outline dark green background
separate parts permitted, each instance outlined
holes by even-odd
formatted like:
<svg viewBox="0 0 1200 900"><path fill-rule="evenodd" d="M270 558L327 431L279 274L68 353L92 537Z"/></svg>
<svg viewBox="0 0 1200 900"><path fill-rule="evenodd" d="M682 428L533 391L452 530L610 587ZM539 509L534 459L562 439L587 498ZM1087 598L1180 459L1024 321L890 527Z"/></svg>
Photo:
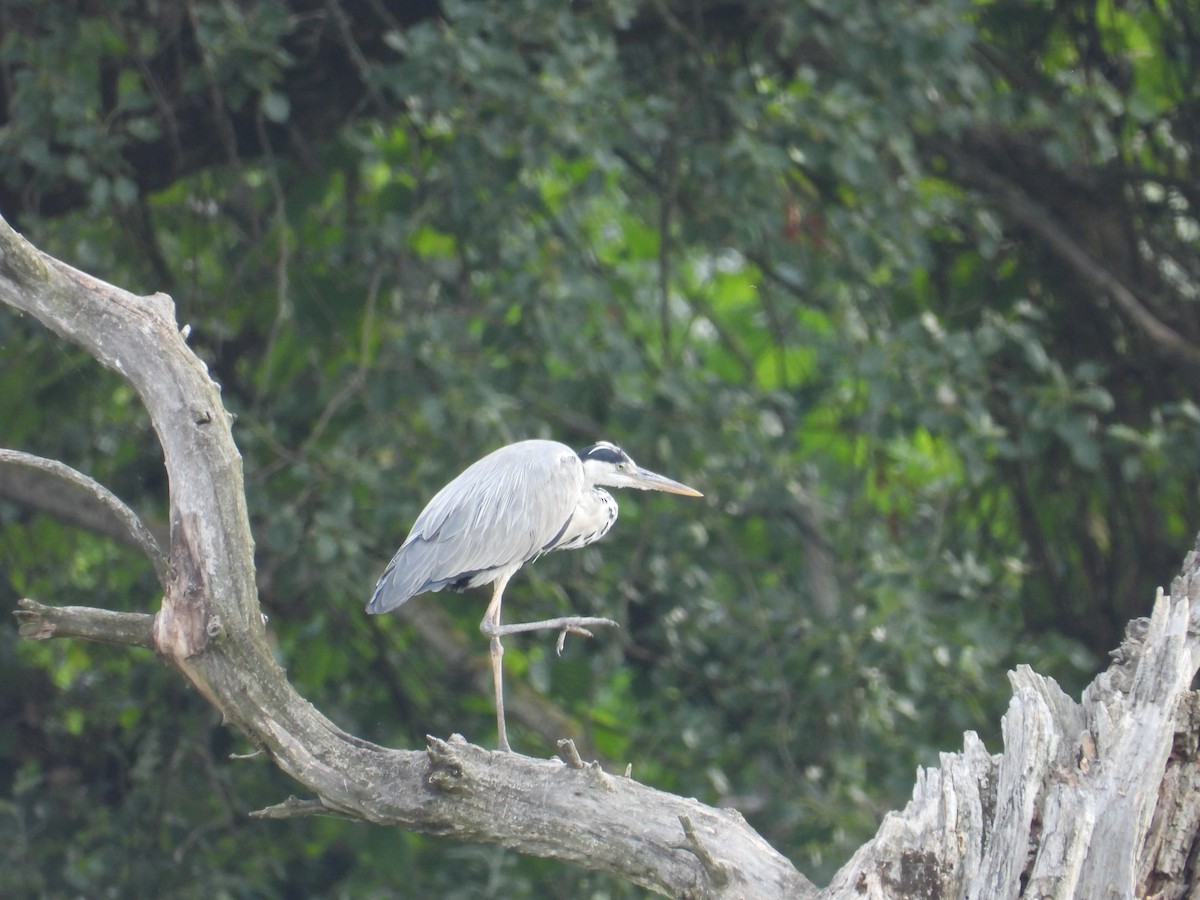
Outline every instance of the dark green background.
<svg viewBox="0 0 1200 900"><path fill-rule="evenodd" d="M376 577L431 493L473 459L512 439L616 440L642 464L699 487L704 501L622 493L620 523L601 545L540 560L513 580L505 607L509 620L574 612L615 616L623 626L555 655L545 636L508 641L509 683L533 688L578 723L577 738L645 783L737 808L804 872L821 882L908 796L916 771L976 729L996 751L1009 667L1026 662L1078 692L1176 569L1197 528L1200 199L1200 12L1194 4L1003 2L457 2L440 4L124 1L94 9L67 2L6 2L0 16L0 211L42 249L135 292L169 291L238 421L263 599L279 656L300 691L348 731L391 746L421 747L425 733L495 742L490 697L400 620L362 614ZM608 879L511 853L337 821L260 822L245 815L296 790L264 761L228 761L249 746L152 654L77 642L19 643L14 625L0 634L0 895L40 897L629 897L637 893ZM0 312L0 445L58 458L100 479L161 529L167 490L156 443L133 392L78 351L8 310ZM132 550L0 500L0 609L27 595L50 602L152 612L158 599L153 571ZM447 617L485 666L487 645L476 630L487 593L417 597L416 612ZM549 756L553 743L509 720L517 749Z"/></svg>

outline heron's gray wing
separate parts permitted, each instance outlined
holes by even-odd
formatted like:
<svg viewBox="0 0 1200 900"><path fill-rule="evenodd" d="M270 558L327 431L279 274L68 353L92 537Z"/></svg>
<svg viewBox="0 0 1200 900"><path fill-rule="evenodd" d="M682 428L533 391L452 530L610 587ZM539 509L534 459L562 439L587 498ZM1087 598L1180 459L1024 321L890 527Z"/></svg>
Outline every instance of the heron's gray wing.
<svg viewBox="0 0 1200 900"><path fill-rule="evenodd" d="M418 517L410 533L384 573L367 608L372 614L392 610L416 594L466 580L479 585L493 579L487 576L506 568L515 568L539 554L561 530L573 512L583 487L582 465L576 453L565 445L549 441L524 441L501 448L479 460L439 491Z"/></svg>

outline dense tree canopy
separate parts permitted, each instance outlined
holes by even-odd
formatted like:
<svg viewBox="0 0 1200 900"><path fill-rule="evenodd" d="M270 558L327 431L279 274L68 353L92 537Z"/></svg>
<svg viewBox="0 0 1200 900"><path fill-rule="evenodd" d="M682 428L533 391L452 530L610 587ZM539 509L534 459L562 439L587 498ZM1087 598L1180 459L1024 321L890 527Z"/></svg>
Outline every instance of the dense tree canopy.
<svg viewBox="0 0 1200 900"><path fill-rule="evenodd" d="M430 493L483 452L520 437L620 441L639 461L703 489L702 506L622 496L622 521L603 544L528 566L508 590L514 615L605 614L623 626L555 657L551 643L533 638L508 644L514 746L544 756L563 735L649 784L736 808L808 874L830 874L911 788L913 769L972 728L994 741L1011 665L1027 662L1077 690L1176 565L1198 528L1200 205L1200 14L1190 3L881 3L460 2L126 2L93 9L60 2L8 3L0 11L0 211L49 252L138 291L167 290L239 421L263 604L279 656L299 690L346 729L390 746L422 746L425 733L494 741L478 595L419 596L395 620L368 620L361 610L377 575ZM226 759L248 749L149 654L80 643L20 644L12 630L0 640L0 768L6 831L0 893L229 895L621 895L622 886L554 865L331 820L267 823L244 816L293 789L269 767ZM165 531L165 475L142 409L125 384L30 321L0 313L0 445L60 459L98 479ZM8 476L0 480L0 591L11 609L19 596L143 612L157 606L154 570L74 508Z"/></svg>

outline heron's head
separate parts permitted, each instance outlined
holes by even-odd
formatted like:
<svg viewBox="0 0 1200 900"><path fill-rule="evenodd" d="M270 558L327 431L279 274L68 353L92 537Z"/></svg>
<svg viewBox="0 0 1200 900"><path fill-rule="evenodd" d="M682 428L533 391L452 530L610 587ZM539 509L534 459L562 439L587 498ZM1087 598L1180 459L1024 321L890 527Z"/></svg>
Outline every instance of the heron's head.
<svg viewBox="0 0 1200 900"><path fill-rule="evenodd" d="M629 455L612 443L601 441L579 451L586 478L593 486L601 486L660 491L689 496L700 497L701 493L681 483L638 466Z"/></svg>

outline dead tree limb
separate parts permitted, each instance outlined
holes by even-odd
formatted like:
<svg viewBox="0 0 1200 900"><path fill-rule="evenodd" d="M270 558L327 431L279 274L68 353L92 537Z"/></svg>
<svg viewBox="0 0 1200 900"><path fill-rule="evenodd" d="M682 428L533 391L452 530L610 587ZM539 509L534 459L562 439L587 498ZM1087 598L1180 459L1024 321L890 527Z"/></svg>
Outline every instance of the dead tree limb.
<svg viewBox="0 0 1200 900"><path fill-rule="evenodd" d="M938 768L920 770L911 802L902 812L887 815L876 837L857 852L826 890L830 897L1105 898L1194 897L1196 854L1200 832L1200 720L1196 694L1189 689L1200 662L1200 605L1194 601L1200 582L1200 553L1192 552L1169 597L1160 594L1150 619L1134 620L1113 664L1088 687L1079 703L1066 695L1055 682L1021 666L1009 676L1015 693L1003 721L1004 753L990 756L974 733L967 733L963 752L943 755Z"/></svg>

